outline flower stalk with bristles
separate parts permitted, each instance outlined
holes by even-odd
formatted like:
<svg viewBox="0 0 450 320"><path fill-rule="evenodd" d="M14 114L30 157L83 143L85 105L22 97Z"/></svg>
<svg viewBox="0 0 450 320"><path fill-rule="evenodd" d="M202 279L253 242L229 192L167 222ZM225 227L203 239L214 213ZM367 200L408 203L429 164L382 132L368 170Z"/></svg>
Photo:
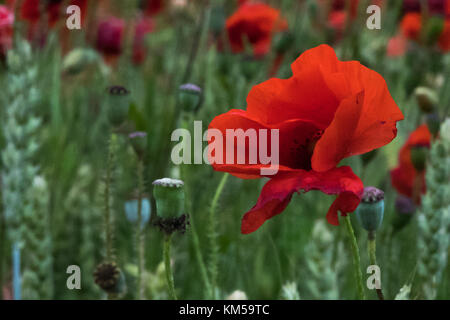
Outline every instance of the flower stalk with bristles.
<svg viewBox="0 0 450 320"><path fill-rule="evenodd" d="M428 159L426 175L426 180L427 192L422 198L422 205L419 211L418 220L418 234L417 238L418 258L418 273L420 282L421 296L426 299L435 299L437 295L438 287L447 263L447 257L449 242L448 231L450 224L450 188L448 182L450 178L450 119L447 119L445 123L441 126L440 134L440 138L435 140L432 145Z"/></svg>

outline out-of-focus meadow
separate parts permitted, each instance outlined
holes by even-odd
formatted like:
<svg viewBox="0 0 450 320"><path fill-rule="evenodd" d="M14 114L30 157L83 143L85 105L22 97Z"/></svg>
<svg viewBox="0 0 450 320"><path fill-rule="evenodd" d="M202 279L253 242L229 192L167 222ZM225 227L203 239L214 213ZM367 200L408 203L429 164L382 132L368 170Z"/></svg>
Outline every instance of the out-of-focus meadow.
<svg viewBox="0 0 450 320"><path fill-rule="evenodd" d="M152 182L164 176L184 180L185 212L189 216L187 230L172 237L170 254L175 292L179 299L243 298L256 299L357 299L351 245L344 226L327 225L325 215L334 198L317 191L295 195L286 210L249 235L241 234L241 217L255 204L266 179L244 180L213 170L209 164L176 166L171 159L173 129L184 127L193 131L193 120L201 120L205 131L213 118L233 108L246 108L246 97L253 86L272 77L287 78L291 76L290 64L304 51L322 44L332 45L341 61L356 60L381 74L406 120L398 122L398 136L389 144L373 152L344 160L367 186L374 186L385 191L385 216L377 232L377 263L380 267L383 292L386 299L450 299L450 269L447 263L450 236L449 125L439 134L439 126L450 113L450 1L392 1L260 0L278 11L283 23L275 27L268 21L244 22L236 27L269 29L265 45L253 45L259 41L245 36L236 44L236 30L230 32L230 18L240 7L256 1L214 0L162 0L34 1L0 1L0 80L1 84L0 139L1 148L0 273L1 298L6 299L139 299L169 299L163 252L165 235L155 224L157 211ZM412 193L395 185L390 171L399 165L399 152L412 132L425 123L433 137L426 143L425 168L416 175L425 175L427 190ZM368 276L367 232L350 213L359 247L364 284ZM73 3L81 8L81 30L68 30L66 8ZM374 3L381 7L381 29L368 29L366 7ZM67 267L73 265L81 267L81 290L67 288ZM143 228L138 228L136 196L150 200L141 204L140 211L151 211L149 222L142 212ZM128 135L133 132L146 132L146 144L135 146ZM201 95L183 91L178 87L189 82L201 88ZM126 121L117 126L120 107L125 102L127 107ZM106 292L97 285L103 278L111 276ZM114 261L111 274L97 266ZM377 299L375 290L364 289L368 299Z"/></svg>

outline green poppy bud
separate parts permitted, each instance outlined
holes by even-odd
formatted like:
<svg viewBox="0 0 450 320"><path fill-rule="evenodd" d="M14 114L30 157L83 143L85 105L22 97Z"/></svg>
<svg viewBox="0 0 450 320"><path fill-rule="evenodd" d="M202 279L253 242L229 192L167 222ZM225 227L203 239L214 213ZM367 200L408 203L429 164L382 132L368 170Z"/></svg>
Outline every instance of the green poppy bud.
<svg viewBox="0 0 450 320"><path fill-rule="evenodd" d="M107 100L108 116L110 122L114 127L118 127L124 123L127 118L130 104L130 92L126 88L119 86L113 86L108 88L108 96Z"/></svg>
<svg viewBox="0 0 450 320"><path fill-rule="evenodd" d="M196 112L200 107L202 100L202 89L196 85L188 83L189 84L184 84L179 87L179 92L178 96L181 107L183 111L190 112Z"/></svg>
<svg viewBox="0 0 450 320"><path fill-rule="evenodd" d="M416 145L411 148L410 153L411 161L414 167L418 172L422 172L425 169L427 156L428 154L428 147L424 145Z"/></svg>
<svg viewBox="0 0 450 320"><path fill-rule="evenodd" d="M418 87L415 91L415 95L418 105L422 112L427 113L431 113L435 108L438 102L438 98L436 93L434 90L424 87Z"/></svg>
<svg viewBox="0 0 450 320"><path fill-rule="evenodd" d="M134 150L138 156L138 157L142 158L144 155L147 149L148 138L146 132L134 132L130 134L129 135L130 142Z"/></svg>
<svg viewBox="0 0 450 320"><path fill-rule="evenodd" d="M94 280L97 285L104 291L109 294L123 295L126 291L126 285L125 278L123 273L120 269L115 262L106 262L99 264L94 272Z"/></svg>
<svg viewBox="0 0 450 320"><path fill-rule="evenodd" d="M157 214L160 218L166 219L171 218L177 218L184 214L185 209L184 208L185 197L184 192L184 184L181 180L166 178L161 179L153 181L153 192L154 198L156 202Z"/></svg>
<svg viewBox="0 0 450 320"><path fill-rule="evenodd" d="M364 229L370 232L376 231L380 227L383 220L384 212L384 192L381 190L374 187L365 187L361 202L355 212L357 219L361 225Z"/></svg>
<svg viewBox="0 0 450 320"><path fill-rule="evenodd" d="M63 61L62 68L64 72L71 75L75 75L81 72L89 65L99 60L99 56L96 51L91 49L77 48L70 52L66 55Z"/></svg>

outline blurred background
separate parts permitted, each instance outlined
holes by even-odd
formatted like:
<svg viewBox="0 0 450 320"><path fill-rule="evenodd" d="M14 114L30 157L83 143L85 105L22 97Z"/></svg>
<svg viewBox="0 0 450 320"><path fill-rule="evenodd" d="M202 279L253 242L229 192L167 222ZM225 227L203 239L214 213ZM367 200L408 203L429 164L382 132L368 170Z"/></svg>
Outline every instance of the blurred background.
<svg viewBox="0 0 450 320"><path fill-rule="evenodd" d="M367 186L375 186L385 191L384 221L377 232L377 254L386 299L450 299L450 269L447 265L450 220L449 205L449 140L438 138L441 124L450 112L450 0L367 1L301 0L258 1L216 0L40 0L0 1L0 80L1 84L0 139L1 150L0 271L1 299L168 299L163 256L164 233L155 226L156 206L151 184L155 179L170 177L184 180L185 211L190 222L185 233L177 233L172 237L171 258L176 294L180 299L244 298L255 299L355 299L357 295L349 241L343 227L328 226L324 217L333 198L315 191L295 196L285 211L248 236L240 233L241 216L255 204L265 180L243 180L214 171L208 164L174 166L169 155L175 143L169 140L174 129L183 127L193 131L193 120L203 120L204 130L214 117L233 108L246 108L246 97L251 87L272 77L287 78L291 76L290 64L304 51L324 43L333 46L340 60L356 60L381 74L406 120L398 122L398 136L393 142L374 152L344 160ZM403 182L392 181L390 171L397 167L401 146L417 147L407 143L410 134L424 124L433 136L420 146L426 148L424 167L404 179L409 181L420 174L428 185L413 196ZM361 255L363 274L368 264L367 233L352 216ZM381 8L381 29L367 29L367 6L374 4ZM67 266L78 265L81 271L81 290L67 288ZM80 29L68 29L66 8L73 4L80 8ZM137 144L128 134L141 131ZM366 290L367 298L376 299L375 291ZM137 209L141 210L142 229L138 226ZM187 88L179 86L187 83L196 84Z"/></svg>

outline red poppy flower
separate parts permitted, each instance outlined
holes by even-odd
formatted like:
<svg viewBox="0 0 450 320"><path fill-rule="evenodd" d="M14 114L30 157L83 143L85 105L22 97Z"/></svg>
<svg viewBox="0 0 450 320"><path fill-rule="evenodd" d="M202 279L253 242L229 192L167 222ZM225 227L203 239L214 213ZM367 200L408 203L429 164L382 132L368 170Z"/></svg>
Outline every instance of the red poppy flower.
<svg viewBox="0 0 450 320"><path fill-rule="evenodd" d="M248 41L252 46L255 55L264 55L269 51L273 34L287 29L287 21L280 17L280 11L273 8L265 4L256 2L243 3L232 16L227 19L226 26L232 50L235 53L243 52L245 41Z"/></svg>
<svg viewBox="0 0 450 320"><path fill-rule="evenodd" d="M303 53L292 65L293 76L286 80L274 78L253 87L247 98L247 111L234 109L213 119L209 128L219 130L226 139L221 144L226 145L226 141L235 138L226 135L227 129L279 129L279 170L264 187L257 203L244 217L242 223L242 233L250 233L256 230L268 219L282 212L288 204L294 192L314 190L320 190L325 193L338 195L327 214L328 223L338 225L338 209L344 215L356 209L363 191L363 184L348 166L336 167L343 158L365 153L389 143L396 135L396 122L403 119L403 115L391 97L384 79L377 73L363 66L357 61L342 62L338 60L333 49L325 44ZM210 144L210 154L216 162L210 161L215 170L228 172L238 177L246 179L262 177L261 169L270 166L259 161L255 164L249 161L250 147L236 142L233 155L236 161L238 152L245 152L245 164L226 164L226 151L216 149Z"/></svg>
<svg viewBox="0 0 450 320"><path fill-rule="evenodd" d="M144 4L144 13L149 16L153 16L159 13L164 9L165 5L165 1L163 0L146 0L146 2Z"/></svg>
<svg viewBox="0 0 450 320"><path fill-rule="evenodd" d="M102 53L110 56L117 55L121 54L122 50L122 41L125 25L124 20L112 17L100 23L98 27L97 38L97 49Z"/></svg>
<svg viewBox="0 0 450 320"><path fill-rule="evenodd" d="M40 19L42 14L46 13L48 16L48 26L53 27L65 13L65 10L63 13L61 6L63 4L63 0L24 0L20 9L20 15L22 19L27 21L33 24L37 23ZM81 11L82 17L82 22L86 13L87 5L87 0L71 0L68 5L75 5L79 6Z"/></svg>
<svg viewBox="0 0 450 320"><path fill-rule="evenodd" d="M13 27L14 19L14 14L6 7L0 4L0 56L4 56L7 50L9 50L12 46Z"/></svg>
<svg viewBox="0 0 450 320"><path fill-rule="evenodd" d="M450 18L447 18L444 23L443 31L442 32L439 38L438 43L439 46L442 51L446 52L450 51Z"/></svg>
<svg viewBox="0 0 450 320"><path fill-rule="evenodd" d="M138 22L135 29L135 34L133 44L133 61L136 65L142 63L145 59L147 50L145 42L145 37L149 32L153 31L154 25L152 20L148 18L141 18Z"/></svg>
<svg viewBox="0 0 450 320"><path fill-rule="evenodd" d="M407 13L403 18L401 22L401 30L404 36L408 38L409 39L416 40L420 39L419 38L422 26L422 22L421 15L418 13Z"/></svg>
<svg viewBox="0 0 450 320"><path fill-rule="evenodd" d="M422 125L410 134L409 138L405 144L401 149L399 155L399 166L391 171L391 182L393 186L397 191L397 192L410 198L413 198L414 185L417 178L420 178L421 192L422 194L426 191L424 172L419 173L415 168L411 160L411 148L418 146L424 146L429 148L431 139L431 134L427 126L428 125Z"/></svg>

